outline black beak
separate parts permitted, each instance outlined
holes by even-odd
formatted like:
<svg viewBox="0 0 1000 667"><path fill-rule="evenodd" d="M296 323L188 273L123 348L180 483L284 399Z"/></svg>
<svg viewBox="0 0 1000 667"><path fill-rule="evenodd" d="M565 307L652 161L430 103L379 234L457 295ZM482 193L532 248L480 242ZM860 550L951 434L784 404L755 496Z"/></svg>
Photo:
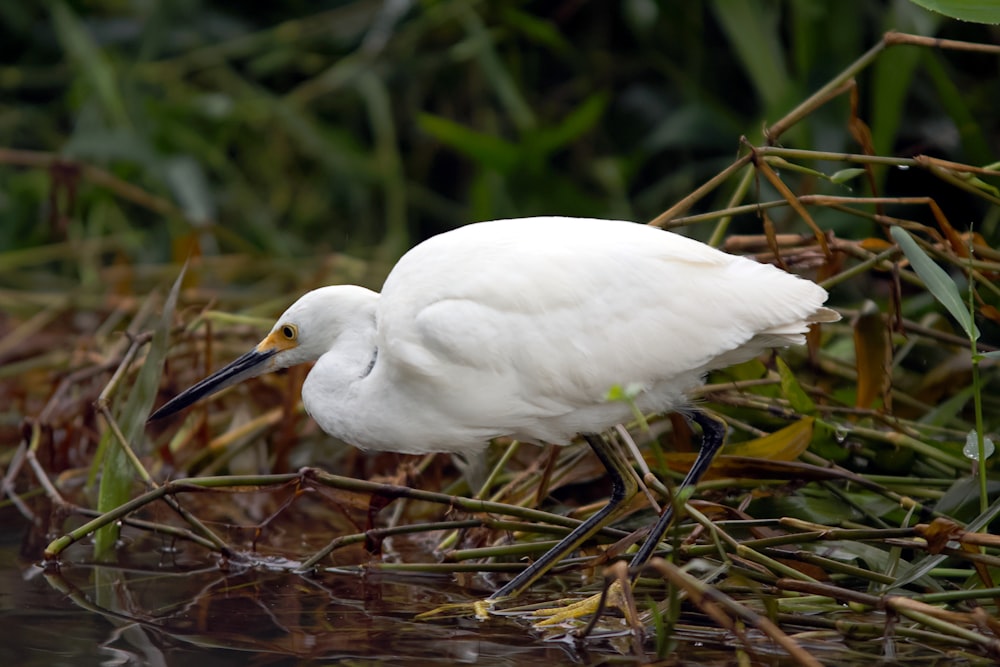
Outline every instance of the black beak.
<svg viewBox="0 0 1000 667"><path fill-rule="evenodd" d="M202 398L206 397L242 381L262 374L270 370L266 362L277 353L277 349L262 351L255 349L243 355L213 374L207 377L170 400L150 415L147 421L152 421L164 418L174 414L193 404Z"/></svg>

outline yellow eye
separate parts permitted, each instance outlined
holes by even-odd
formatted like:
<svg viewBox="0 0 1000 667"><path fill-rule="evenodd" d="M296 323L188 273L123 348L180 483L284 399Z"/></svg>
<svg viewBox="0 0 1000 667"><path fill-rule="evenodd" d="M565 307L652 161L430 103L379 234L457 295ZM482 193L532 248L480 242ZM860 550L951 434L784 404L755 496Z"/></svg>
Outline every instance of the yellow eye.
<svg viewBox="0 0 1000 667"><path fill-rule="evenodd" d="M284 324L280 330L281 334L286 340L290 341L294 341L297 337L297 327L292 324Z"/></svg>

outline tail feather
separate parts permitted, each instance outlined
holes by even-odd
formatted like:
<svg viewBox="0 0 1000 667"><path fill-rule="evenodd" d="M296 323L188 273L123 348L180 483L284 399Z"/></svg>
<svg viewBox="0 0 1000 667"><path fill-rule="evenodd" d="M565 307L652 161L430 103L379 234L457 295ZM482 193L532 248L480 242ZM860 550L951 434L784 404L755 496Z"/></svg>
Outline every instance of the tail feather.
<svg viewBox="0 0 1000 667"><path fill-rule="evenodd" d="M830 308L820 307L809 317L808 322L813 323L820 323L835 322L840 320L841 316L837 311Z"/></svg>
<svg viewBox="0 0 1000 667"><path fill-rule="evenodd" d="M797 321L786 323L760 331L760 335L765 335L772 334L776 336L793 336L797 334L802 334L808 331L809 324L820 323L826 323L839 321L841 317L839 313L832 309L824 307L819 307L812 313L803 319Z"/></svg>
<svg viewBox="0 0 1000 667"><path fill-rule="evenodd" d="M741 363L757 356L766 350L805 344L805 334L812 323L826 323L839 321L841 317L838 312L830 308L818 307L815 311L801 320L769 328L760 332L739 347L714 358L700 370L703 372L719 368L723 368Z"/></svg>

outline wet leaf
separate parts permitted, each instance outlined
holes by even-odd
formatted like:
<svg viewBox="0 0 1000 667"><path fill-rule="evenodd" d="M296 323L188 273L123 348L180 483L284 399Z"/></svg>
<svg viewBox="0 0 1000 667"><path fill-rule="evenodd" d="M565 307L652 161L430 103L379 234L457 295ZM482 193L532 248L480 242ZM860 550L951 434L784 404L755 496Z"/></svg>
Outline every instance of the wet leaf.
<svg viewBox="0 0 1000 667"><path fill-rule="evenodd" d="M850 455L847 448L843 445L844 435L828 425L821 423L814 426L814 436L809 449L814 453L820 456L836 463L842 463L846 461Z"/></svg>
<svg viewBox="0 0 1000 667"><path fill-rule="evenodd" d="M972 430L967 434L965 444L963 448L963 454L972 461L980 461L979 446L979 437L976 430ZM983 436L983 458L987 459L993 455L995 451L995 447L993 439Z"/></svg>

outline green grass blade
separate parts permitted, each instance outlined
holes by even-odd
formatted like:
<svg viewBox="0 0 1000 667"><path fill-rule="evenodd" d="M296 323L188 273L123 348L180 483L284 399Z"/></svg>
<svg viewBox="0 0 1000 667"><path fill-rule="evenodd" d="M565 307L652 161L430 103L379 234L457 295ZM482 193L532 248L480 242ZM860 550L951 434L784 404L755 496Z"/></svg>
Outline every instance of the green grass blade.
<svg viewBox="0 0 1000 667"><path fill-rule="evenodd" d="M143 435L146 421L154 402L162 371L163 361L167 352L169 333L180 287L185 273L182 269L171 290L164 306L160 323L153 336L145 361L137 375L123 407L116 417L128 443L134 447ZM136 476L128 456L121 445L108 431L104 435L112 440L105 449L106 457L103 464L98 496L98 511L104 513L128 502L132 484ZM109 555L119 536L119 525L111 524L96 531L94 542L95 559L102 560Z"/></svg>
<svg viewBox="0 0 1000 667"><path fill-rule="evenodd" d="M427 113L423 113L418 116L417 122L421 130L446 145L484 166L495 169L504 174L513 170L519 162L521 153L518 147L501 138L474 130L446 118Z"/></svg>
<svg viewBox="0 0 1000 667"><path fill-rule="evenodd" d="M717 0L710 5L715 15L730 41L757 94L764 103L769 115L782 107L791 81L783 56L779 47L781 43L778 12L775 5L754 0Z"/></svg>
<svg viewBox="0 0 1000 667"><path fill-rule="evenodd" d="M971 314L963 300L953 279L923 251L913 238L902 228L894 226L891 231L892 236L932 295L939 301L960 324L968 337L972 340L978 340L980 334Z"/></svg>
<svg viewBox="0 0 1000 667"><path fill-rule="evenodd" d="M68 55L69 60L75 65L91 87L107 113L117 126L128 125L128 117L125 104L120 94L115 69L80 20L66 4L58 2L52 5L51 12L57 36Z"/></svg>

